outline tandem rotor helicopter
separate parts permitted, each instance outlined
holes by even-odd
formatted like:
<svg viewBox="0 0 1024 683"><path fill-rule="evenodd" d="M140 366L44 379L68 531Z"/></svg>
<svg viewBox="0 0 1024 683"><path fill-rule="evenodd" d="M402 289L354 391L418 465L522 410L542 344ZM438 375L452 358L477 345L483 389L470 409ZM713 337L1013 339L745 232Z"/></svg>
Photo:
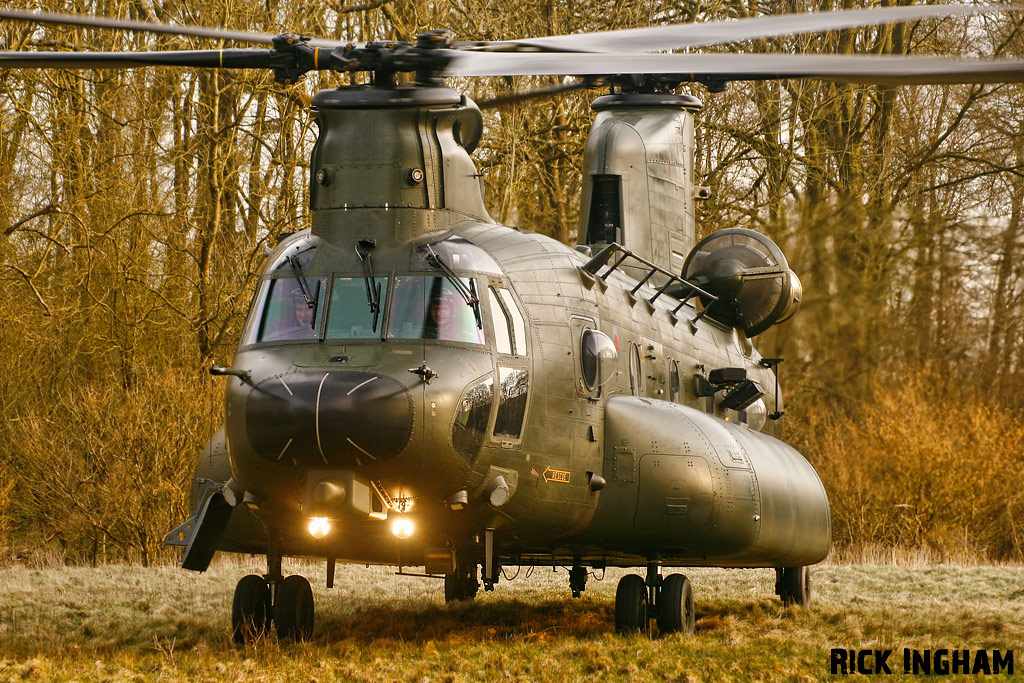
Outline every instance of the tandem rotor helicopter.
<svg viewBox="0 0 1024 683"><path fill-rule="evenodd" d="M183 550L183 568L204 572L216 551L267 555L267 574L243 576L234 593L231 624L237 642L259 637L274 625L281 638L303 640L313 631L313 595L305 577L281 575L283 556L324 557L331 588L337 561L391 565L444 579L445 601L466 600L497 584L503 566L568 564L571 593L580 596L592 567L643 567L647 573L622 577L615 598L615 628L621 632L694 632L691 582L682 574L662 575L662 566L775 567L776 591L784 603L808 604L809 566L825 558L830 546L830 506L818 474L802 455L781 440L782 395L776 377L780 359L761 357L750 340L795 313L802 285L773 241L747 229L725 229L695 243L692 155L697 98L672 92L684 83L698 82L718 91L731 81L800 78L892 84L1024 81L1024 61L838 55L650 53L796 33L1017 9L1011 6L929 5L787 15L498 42L454 42L447 31L427 31L411 43L351 43L2 9L0 18L205 36L270 44L263 48L157 52L3 52L0 68L133 68L153 65L272 70L279 83L293 83L311 70L371 73L372 83L321 91L311 101L319 132L310 163L311 227L283 238L267 259L232 366L210 368L227 379L224 423L200 456L194 475L194 515L164 539ZM611 85L611 93L594 100L595 119L586 145L579 244L574 247L496 223L487 214L472 153L483 133L480 110L469 98L443 85L446 76L562 75ZM412 73L412 82L397 84L398 73Z"/></svg>

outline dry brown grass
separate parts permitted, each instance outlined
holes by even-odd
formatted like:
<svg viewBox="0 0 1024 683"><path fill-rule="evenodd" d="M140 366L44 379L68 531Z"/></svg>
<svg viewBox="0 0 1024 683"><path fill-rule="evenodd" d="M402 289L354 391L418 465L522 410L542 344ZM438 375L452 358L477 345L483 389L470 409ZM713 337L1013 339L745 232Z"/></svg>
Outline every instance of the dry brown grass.
<svg viewBox="0 0 1024 683"><path fill-rule="evenodd" d="M311 643L282 645L272 637L243 648L234 648L229 639L229 607L234 583L242 574L262 569L256 561L218 561L208 574L195 575L171 566L32 569L14 566L0 573L0 680L113 681L274 681L681 680L813 680L827 676L829 648L1013 648L1024 635L1024 569L1017 567L971 567L823 566L814 570L815 603L811 609L785 609L773 595L771 570L688 569L696 593L697 635L659 638L623 637L612 634L614 589L622 571L610 571L603 582L592 581L581 600L569 598L566 572L538 568L530 579L503 583L471 604L445 607L437 580L394 576L391 568L338 567L337 588L325 590L323 566L291 562L285 570L306 575L314 582L318 622Z"/></svg>

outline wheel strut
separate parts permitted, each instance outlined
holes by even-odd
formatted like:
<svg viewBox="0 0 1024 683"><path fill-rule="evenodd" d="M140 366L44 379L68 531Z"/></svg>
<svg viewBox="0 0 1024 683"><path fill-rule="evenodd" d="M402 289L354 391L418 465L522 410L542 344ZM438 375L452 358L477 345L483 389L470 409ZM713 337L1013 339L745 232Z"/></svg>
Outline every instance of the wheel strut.
<svg viewBox="0 0 1024 683"><path fill-rule="evenodd" d="M579 598L585 589L588 578L588 572L586 567L577 564L569 571L569 583L573 598Z"/></svg>
<svg viewBox="0 0 1024 683"><path fill-rule="evenodd" d="M646 583L648 594L648 604L653 613L656 613L663 581L660 555L653 555L648 559L647 570Z"/></svg>

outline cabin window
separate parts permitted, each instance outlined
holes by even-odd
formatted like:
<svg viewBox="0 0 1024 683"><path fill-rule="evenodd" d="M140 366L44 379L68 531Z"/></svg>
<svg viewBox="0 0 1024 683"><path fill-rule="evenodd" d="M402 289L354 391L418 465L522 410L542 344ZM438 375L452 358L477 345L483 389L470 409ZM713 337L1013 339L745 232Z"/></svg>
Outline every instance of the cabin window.
<svg viewBox="0 0 1024 683"><path fill-rule="evenodd" d="M499 402L494 431L495 437L505 437L519 440L527 405L527 399L529 384L529 372L524 368L499 367Z"/></svg>
<svg viewBox="0 0 1024 683"><path fill-rule="evenodd" d="M490 416L493 397L493 376L489 376L475 383L467 389L460 400L453 427L452 440L456 451L468 462L475 460L484 441Z"/></svg>
<svg viewBox="0 0 1024 683"><path fill-rule="evenodd" d="M388 337L402 339L430 339L481 344L485 343L479 304L476 300L476 284L473 278L457 278L459 285L444 277L398 276L395 280L392 298L391 319Z"/></svg>
<svg viewBox="0 0 1024 683"><path fill-rule="evenodd" d="M630 383L632 394L639 397L643 395L643 383L642 366L639 346L634 343L630 343L629 361L630 379Z"/></svg>
<svg viewBox="0 0 1024 683"><path fill-rule="evenodd" d="M680 385L681 385L678 365L677 361L672 360L670 364L669 373L669 386L670 400L673 402L679 402Z"/></svg>
<svg viewBox="0 0 1024 683"><path fill-rule="evenodd" d="M323 280L319 278L304 278L272 278L263 282L254 310L259 312L251 328L247 343L318 339L319 335L325 289Z"/></svg>
<svg viewBox="0 0 1024 683"><path fill-rule="evenodd" d="M334 279L329 304L326 338L331 339L356 338L370 338L379 337L383 326L383 307L387 297L388 279L383 277L374 278L374 288L380 287L380 294L376 313L371 306L371 297L367 293L366 280L362 277L340 277Z"/></svg>
<svg viewBox="0 0 1024 683"><path fill-rule="evenodd" d="M613 341L606 335L596 330L590 329L584 329L581 340L581 378L586 392L594 392L615 374L618 354Z"/></svg>

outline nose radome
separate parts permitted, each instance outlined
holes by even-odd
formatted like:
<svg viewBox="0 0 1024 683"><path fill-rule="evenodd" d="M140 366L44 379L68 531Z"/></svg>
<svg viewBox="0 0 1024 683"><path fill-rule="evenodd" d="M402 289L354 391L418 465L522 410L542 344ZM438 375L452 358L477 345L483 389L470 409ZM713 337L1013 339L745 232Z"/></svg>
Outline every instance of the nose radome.
<svg viewBox="0 0 1024 683"><path fill-rule="evenodd" d="M251 443L258 454L267 459L301 465L356 466L393 457L399 454L409 442L414 424L413 399L405 386L393 378L372 373L342 371L338 372L295 372L273 377L260 382L250 393L246 405L246 428Z"/></svg>

